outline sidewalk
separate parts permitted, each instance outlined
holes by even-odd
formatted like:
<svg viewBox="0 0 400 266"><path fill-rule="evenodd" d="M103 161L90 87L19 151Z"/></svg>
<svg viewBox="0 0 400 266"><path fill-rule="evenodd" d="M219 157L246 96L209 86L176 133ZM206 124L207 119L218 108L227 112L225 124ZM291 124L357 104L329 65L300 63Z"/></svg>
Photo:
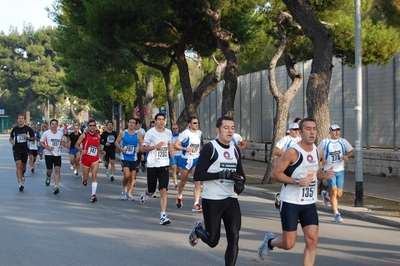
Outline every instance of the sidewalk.
<svg viewBox="0 0 400 266"><path fill-rule="evenodd" d="M369 196L398 202L400 207L400 178L391 178L367 175L363 175L363 191L364 196ZM400 228L400 218L387 216L372 212L366 207L339 206L341 214L344 216L351 217L362 220L384 225ZM255 178L259 178L261 182L267 167L267 163L243 159L242 162L245 174ZM273 200L275 196L275 192L261 188L246 186L246 192L264 196L269 199ZM345 178L344 191L351 192L355 192L355 175L350 173L346 173ZM332 211L330 206L325 206L320 199L317 203L317 207L319 211L331 213Z"/></svg>

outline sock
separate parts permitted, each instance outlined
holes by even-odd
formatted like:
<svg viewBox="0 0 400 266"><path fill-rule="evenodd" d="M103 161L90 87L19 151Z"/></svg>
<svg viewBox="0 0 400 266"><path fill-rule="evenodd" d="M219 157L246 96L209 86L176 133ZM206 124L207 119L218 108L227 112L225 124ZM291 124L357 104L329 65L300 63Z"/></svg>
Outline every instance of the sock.
<svg viewBox="0 0 400 266"><path fill-rule="evenodd" d="M339 213L340 212L336 211L335 210L334 215L339 214Z"/></svg>
<svg viewBox="0 0 400 266"><path fill-rule="evenodd" d="M160 212L160 218L162 218L166 216L166 212Z"/></svg>
<svg viewBox="0 0 400 266"><path fill-rule="evenodd" d="M96 193L98 182L92 182L92 195L95 195Z"/></svg>
<svg viewBox="0 0 400 266"><path fill-rule="evenodd" d="M195 201L194 204L195 205L199 204L199 202L197 201Z"/></svg>
<svg viewBox="0 0 400 266"><path fill-rule="evenodd" d="M273 248L271 244L271 241L275 238L272 238L268 240L268 244L267 244L269 249L272 250L273 250Z"/></svg>
<svg viewBox="0 0 400 266"><path fill-rule="evenodd" d="M179 199L182 199L182 193L180 196L179 193L177 198Z"/></svg>

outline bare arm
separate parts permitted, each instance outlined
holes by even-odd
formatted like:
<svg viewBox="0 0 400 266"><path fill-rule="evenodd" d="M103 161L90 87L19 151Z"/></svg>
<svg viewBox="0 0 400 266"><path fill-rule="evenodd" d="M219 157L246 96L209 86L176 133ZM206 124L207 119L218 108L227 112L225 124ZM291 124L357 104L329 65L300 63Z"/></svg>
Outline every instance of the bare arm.
<svg viewBox="0 0 400 266"><path fill-rule="evenodd" d="M273 155L278 156L276 157L281 157L283 153L282 152L279 148L275 146L273 150Z"/></svg>

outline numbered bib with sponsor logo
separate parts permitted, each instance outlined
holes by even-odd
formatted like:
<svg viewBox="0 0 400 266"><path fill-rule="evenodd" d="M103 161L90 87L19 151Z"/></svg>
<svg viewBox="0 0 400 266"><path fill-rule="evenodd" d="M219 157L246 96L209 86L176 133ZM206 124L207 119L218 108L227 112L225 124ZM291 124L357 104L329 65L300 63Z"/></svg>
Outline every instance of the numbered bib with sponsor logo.
<svg viewBox="0 0 400 266"><path fill-rule="evenodd" d="M60 139L51 139L50 142L50 146L54 147L58 147L60 144Z"/></svg>
<svg viewBox="0 0 400 266"><path fill-rule="evenodd" d="M37 141L29 141L29 149L33 150L37 149Z"/></svg>
<svg viewBox="0 0 400 266"><path fill-rule="evenodd" d="M235 172L237 167L236 163L220 163L220 171L230 171ZM228 184L233 184L234 182L233 180L221 179L219 179L219 183Z"/></svg>
<svg viewBox="0 0 400 266"><path fill-rule="evenodd" d="M168 155L168 147L162 147L161 149L157 149L156 152L156 159L159 160L164 160L169 158Z"/></svg>
<svg viewBox="0 0 400 266"><path fill-rule="evenodd" d="M194 148L192 152L191 151L192 155L196 155L199 154L200 150L200 144L193 144L190 146Z"/></svg>
<svg viewBox="0 0 400 266"><path fill-rule="evenodd" d="M27 141L24 135L25 134L18 134L17 137L17 142L20 143L26 143Z"/></svg>
<svg viewBox="0 0 400 266"><path fill-rule="evenodd" d="M135 150L135 146L130 144L128 144L124 147L127 149L125 153L126 154L130 155L133 154L134 154Z"/></svg>
<svg viewBox="0 0 400 266"><path fill-rule="evenodd" d="M299 194L299 198L300 202L315 202L315 198L316 184L315 180L311 182L310 186L306 187L300 187ZM308 170L307 173L307 177L314 177L315 172L312 170Z"/></svg>
<svg viewBox="0 0 400 266"><path fill-rule="evenodd" d="M98 148L95 146L89 146L87 153L87 155L93 156L97 156L97 152Z"/></svg>

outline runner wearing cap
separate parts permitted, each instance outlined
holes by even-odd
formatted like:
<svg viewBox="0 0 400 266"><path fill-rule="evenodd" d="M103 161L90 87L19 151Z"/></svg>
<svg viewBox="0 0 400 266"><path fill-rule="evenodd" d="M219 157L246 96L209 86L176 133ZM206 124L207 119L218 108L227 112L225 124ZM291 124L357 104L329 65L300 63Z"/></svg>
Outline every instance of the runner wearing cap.
<svg viewBox="0 0 400 266"><path fill-rule="evenodd" d="M338 199L342 196L343 192L344 178L344 162L350 158L354 156L353 148L349 142L345 139L340 137L341 130L338 124L332 124L329 129L330 136L320 142L318 148L324 152L324 159L321 161L324 165L325 172L333 166L333 169L335 174L333 180L327 180L328 186L328 191L323 190L321 193L325 205L327 205L330 199L331 204L335 219L335 223L344 222L338 210Z"/></svg>

